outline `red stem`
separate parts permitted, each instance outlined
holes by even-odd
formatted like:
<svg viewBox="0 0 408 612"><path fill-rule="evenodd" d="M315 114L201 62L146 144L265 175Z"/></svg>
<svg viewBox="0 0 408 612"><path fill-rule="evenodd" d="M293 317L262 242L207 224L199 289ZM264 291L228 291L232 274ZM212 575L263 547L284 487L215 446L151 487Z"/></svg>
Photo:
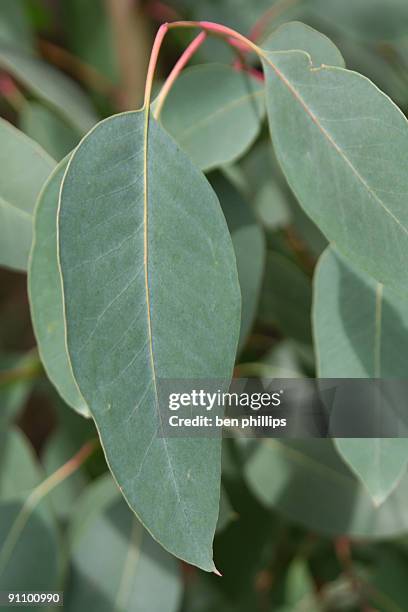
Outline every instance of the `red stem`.
<svg viewBox="0 0 408 612"><path fill-rule="evenodd" d="M156 119L160 116L161 111L165 101L174 83L186 65L190 60L194 54L203 43L207 37L207 33L203 30L189 45L185 50L176 63L166 80L161 90L157 100L157 104L153 114Z"/></svg>

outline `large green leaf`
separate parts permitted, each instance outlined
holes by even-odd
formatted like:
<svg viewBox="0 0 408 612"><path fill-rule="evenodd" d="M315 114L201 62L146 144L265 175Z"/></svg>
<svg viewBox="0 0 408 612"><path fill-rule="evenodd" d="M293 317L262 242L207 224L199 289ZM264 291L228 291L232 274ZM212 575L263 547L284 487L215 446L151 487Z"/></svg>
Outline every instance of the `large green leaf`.
<svg viewBox="0 0 408 612"><path fill-rule="evenodd" d="M74 128L81 134L86 132L97 122L97 117L88 98L78 85L68 77L40 59L12 49L0 44L0 67L8 72L26 87L36 97L52 107L56 111Z"/></svg>
<svg viewBox="0 0 408 612"><path fill-rule="evenodd" d="M203 176L158 124L141 111L118 115L102 122L84 139L71 158L62 186L59 217L59 252L66 314L68 350L75 378L96 422L110 467L128 502L145 526L164 547L178 556L207 570L213 570L211 544L218 513L220 462L220 441L216 439L165 438L161 435L158 395L160 379L229 378L233 367L239 331L240 297L234 252L226 224L216 196Z"/></svg>
<svg viewBox="0 0 408 612"><path fill-rule="evenodd" d="M63 121L56 113L42 104L32 101L25 103L20 113L20 128L31 138L37 142L55 159L59 161L74 149L78 143L79 139L77 132Z"/></svg>
<svg viewBox="0 0 408 612"><path fill-rule="evenodd" d="M5 120L0 118L0 264L9 267L24 270L27 265L27 260L32 238L32 213L36 199L44 182L54 167L55 161L35 143Z"/></svg>
<svg viewBox="0 0 408 612"><path fill-rule="evenodd" d="M67 353L65 337L65 322L63 308L62 288L57 255L57 216L59 192L63 176L69 159L65 159L56 167L43 187L36 206L34 218L34 236L29 266L28 285L32 321L41 359L48 376L66 402L82 415L89 416L89 411L73 377Z"/></svg>
<svg viewBox="0 0 408 612"><path fill-rule="evenodd" d="M408 351L408 319L407 304L388 289L358 269L330 247L322 256L315 275L313 315L316 351L318 356L318 375L323 378L407 378L407 368L405 357ZM382 503L394 488L406 470L408 458L408 445L405 439L374 438L370 439L337 439L336 443L341 455L361 479L377 504Z"/></svg>
<svg viewBox="0 0 408 612"><path fill-rule="evenodd" d="M162 124L201 169L208 170L233 161L241 155L251 145L259 131L264 112L263 84L257 81L247 74L222 64L210 64L191 68L182 73L171 90L165 103L161 116Z"/></svg>
<svg viewBox="0 0 408 612"><path fill-rule="evenodd" d="M215 174L210 177L210 181L220 201L230 232L235 253L242 298L241 330L240 332L239 349L243 348L252 327L256 313L264 270L265 258L265 239L249 204L234 187L228 179L221 174Z"/></svg>
<svg viewBox="0 0 408 612"><path fill-rule="evenodd" d="M408 209L406 205L408 178L405 167L405 155L408 132L407 120L395 105L366 78L339 67L322 66L307 54L299 51L279 52L263 51L262 58L266 79L267 105L272 137L278 158L290 185L303 207L330 240L335 241L337 248L382 282L406 292L406 252L408 244ZM379 258L378 245L387 245Z"/></svg>
<svg viewBox="0 0 408 612"><path fill-rule="evenodd" d="M405 475L391 494L381 506L375 507L366 487L355 477L336 452L331 440L303 440L285 441L270 439L257 443L252 450L245 466L245 475L252 490L265 505L273 507L285 516L315 531L328 534L347 534L351 536L376 538L393 537L408 530L408 517L405 510L408 498L408 474Z"/></svg>
<svg viewBox="0 0 408 612"><path fill-rule="evenodd" d="M178 610L181 591L181 586L178 566L176 560L160 548L137 520L121 498L112 480L108 474L92 484L79 501L72 518L70 529L72 571L66 588L65 607L70 611L93 609L109 612L114 609L120 612L163 612L174 612Z"/></svg>

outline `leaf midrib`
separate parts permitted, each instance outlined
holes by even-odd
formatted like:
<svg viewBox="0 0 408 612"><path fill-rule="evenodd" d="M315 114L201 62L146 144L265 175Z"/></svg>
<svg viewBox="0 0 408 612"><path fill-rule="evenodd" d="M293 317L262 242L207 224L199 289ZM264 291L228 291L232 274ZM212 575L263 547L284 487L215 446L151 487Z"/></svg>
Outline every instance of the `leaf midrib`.
<svg viewBox="0 0 408 612"><path fill-rule="evenodd" d="M148 264L149 260L148 253L148 143L149 141L148 136L150 117L150 113L149 108L142 111L145 113L144 136L144 158L143 165L144 187L144 262L145 280L146 306L148 326L148 342L151 365L153 384L155 399L155 405L158 417L159 427L163 434L162 438L167 460L169 466L176 495L182 510L185 522L185 526L191 537L192 541L197 542L191 529L186 513L185 506L181 497L169 451L166 438L164 434L159 406L156 369L153 350L153 339L150 300L150 293Z"/></svg>
<svg viewBox="0 0 408 612"><path fill-rule="evenodd" d="M318 118L309 107L299 92L269 58L265 53L262 53L262 58L272 69L278 77L286 86L293 96L299 103L313 122L344 161L350 168L355 176L362 184L366 189L370 195L384 210L403 231L408 236L408 230L387 206L377 194L370 186L341 148L337 143L330 133L320 122ZM329 67L336 70L346 70L342 68ZM314 72L323 68L313 68ZM325 66L324 69L329 68Z"/></svg>

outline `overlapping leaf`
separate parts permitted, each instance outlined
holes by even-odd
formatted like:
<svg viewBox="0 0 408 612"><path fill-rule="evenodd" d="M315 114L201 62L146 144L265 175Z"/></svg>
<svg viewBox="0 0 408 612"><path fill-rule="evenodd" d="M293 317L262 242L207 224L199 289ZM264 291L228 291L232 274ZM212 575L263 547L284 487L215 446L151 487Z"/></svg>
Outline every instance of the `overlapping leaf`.
<svg viewBox="0 0 408 612"><path fill-rule="evenodd" d="M220 440L161 437L158 391L160 379L229 378L233 367L239 331L240 295L234 254L227 227L216 197L206 180L162 128L142 111L122 114L100 123L82 142L71 159L62 185L59 218L59 253L66 313L68 350L75 378L97 424L110 467L128 502L146 527L163 546L178 556L207 570L213 570L211 545L218 514L220 465Z"/></svg>
<svg viewBox="0 0 408 612"><path fill-rule="evenodd" d="M54 160L35 143L5 120L0 118L0 264L9 267L21 270L26 269L28 254L31 246L32 234L32 214L36 199L43 184L55 166Z"/></svg>
<svg viewBox="0 0 408 612"><path fill-rule="evenodd" d="M195 164L203 170L208 170L233 161L244 153L257 136L264 113L264 105L263 84L254 79L247 73L238 71L224 64L209 64L188 69L179 76L166 101L161 116L161 122L165 128L191 157Z"/></svg>
<svg viewBox="0 0 408 612"><path fill-rule="evenodd" d="M407 304L392 292L358 269L332 249L328 249L323 255L316 273L313 313L316 349L318 356L318 376L325 378L407 378L407 371L405 356L408 351L408 323ZM408 458L408 445L406 439L375 438L371 439L339 439L335 441L342 456L360 478L377 504L384 502L406 470Z"/></svg>
<svg viewBox="0 0 408 612"><path fill-rule="evenodd" d="M68 159L64 159L57 167L49 177L38 199L35 212L34 225L34 237L29 267L28 286L32 321L41 358L48 376L66 402L82 415L88 416L89 412L85 402L80 393L73 377L67 353L65 338L65 322L63 308L62 288L57 255L57 221L58 199L62 178L68 163Z"/></svg>

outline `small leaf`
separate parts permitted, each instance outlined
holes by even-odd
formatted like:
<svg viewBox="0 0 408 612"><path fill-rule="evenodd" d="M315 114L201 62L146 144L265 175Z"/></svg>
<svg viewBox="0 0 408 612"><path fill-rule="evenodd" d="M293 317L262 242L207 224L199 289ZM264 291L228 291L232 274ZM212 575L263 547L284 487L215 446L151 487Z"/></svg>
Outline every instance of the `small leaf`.
<svg viewBox="0 0 408 612"><path fill-rule="evenodd" d="M164 127L190 156L196 165L205 171L233 161L245 152L257 136L264 113L263 84L257 81L247 74L222 64L209 64L188 69L179 76L166 101L161 116L161 121Z"/></svg>
<svg viewBox="0 0 408 612"><path fill-rule="evenodd" d="M59 161L74 149L78 142L79 138L77 133L68 125L54 112L42 104L34 102L26 102L20 113L20 128L24 132L31 138L40 144L53 158Z"/></svg>
<svg viewBox="0 0 408 612"><path fill-rule="evenodd" d="M405 155L408 132L407 120L395 105L367 79L358 74L339 67L317 66L313 58L300 51L274 52L265 51L262 58L266 79L267 105L272 137L277 155L289 184L306 211L330 240L335 242L337 248L380 281L406 293L406 277L407 271L405 253L408 247L408 210L405 204L408 191L408 178L405 166ZM379 245L387 245L379 259L378 254Z"/></svg>
<svg viewBox="0 0 408 612"><path fill-rule="evenodd" d="M68 159L64 159L53 171L43 188L37 202L34 218L34 236L29 265L28 280L28 287L31 313L31 317L41 359L48 376L64 400L79 413L85 416L89 416L89 411L73 377L65 343L65 321L63 307L62 288L57 255L57 220L58 200L62 179L68 163Z"/></svg>
<svg viewBox="0 0 408 612"><path fill-rule="evenodd" d="M110 475L106 475L94 482L82 496L74 513L69 531L71 542L72 571L66 589L65 606L68 611L73 611L95 608L102 612L114 610L121 612L143 612L147 610L151 612L175 612L179 609L181 586L178 565L175 559L162 550L140 524L121 498ZM108 555L100 554L100 545L102 541L104 550L110 550Z"/></svg>
<svg viewBox="0 0 408 612"><path fill-rule="evenodd" d="M315 277L313 314L316 350L318 355L318 376L324 378L406 378L407 372L405 358L408 351L408 317L406 303L337 253L334 249L330 248L322 255ZM365 485L376 504L383 503L405 473L408 459L408 447L406 439L373 438L369 439L337 439L336 443L341 455Z"/></svg>
<svg viewBox="0 0 408 612"><path fill-rule="evenodd" d="M14 77L36 97L50 106L80 134L86 133L97 121L97 117L88 98L74 81L40 59L12 49L0 44L0 67L8 72Z"/></svg>
<svg viewBox="0 0 408 612"><path fill-rule="evenodd" d="M75 378L96 422L110 467L129 504L146 527L163 546L174 554L208 571L213 571L211 545L218 514L220 467L220 439L161 438L158 389L160 379L216 378L229 381L233 367L239 331L240 295L234 252L226 223L216 196L203 176L158 124L140 111L118 115L102 122L84 139L72 156L62 185L59 216L59 251L66 314L68 351Z"/></svg>
<svg viewBox="0 0 408 612"><path fill-rule="evenodd" d="M35 143L5 120L0 118L0 264L9 267L25 271L32 238L32 213L36 199L44 182L55 166L54 160L50 157Z"/></svg>

